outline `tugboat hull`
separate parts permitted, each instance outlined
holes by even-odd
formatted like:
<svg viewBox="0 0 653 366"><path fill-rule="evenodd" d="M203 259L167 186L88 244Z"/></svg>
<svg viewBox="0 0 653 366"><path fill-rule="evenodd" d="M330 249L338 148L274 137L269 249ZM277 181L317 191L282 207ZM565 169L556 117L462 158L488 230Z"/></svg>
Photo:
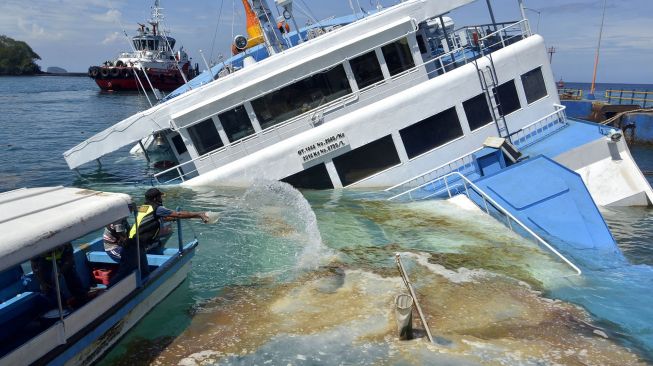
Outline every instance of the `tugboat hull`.
<svg viewBox="0 0 653 366"><path fill-rule="evenodd" d="M135 91L144 89L149 91L153 88L163 91L172 91L184 84L184 80L179 71L175 69L169 70L161 70L151 69L147 70L147 79L142 71L129 67L98 67L97 66L89 68L89 75L103 91ZM189 80L188 69L188 64L182 70L186 75Z"/></svg>

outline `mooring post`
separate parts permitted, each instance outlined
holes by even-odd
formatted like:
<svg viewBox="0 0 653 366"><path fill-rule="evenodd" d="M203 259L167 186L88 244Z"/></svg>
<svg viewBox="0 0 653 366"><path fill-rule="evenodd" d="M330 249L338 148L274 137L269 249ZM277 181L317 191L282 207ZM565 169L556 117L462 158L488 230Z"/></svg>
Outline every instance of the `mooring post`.
<svg viewBox="0 0 653 366"><path fill-rule="evenodd" d="M400 255L398 253L395 255L396 263L402 278L411 295L413 299L421 321L425 329L428 338L431 343L435 342L434 341L429 328L422 311L415 293L411 283L403 266Z"/></svg>

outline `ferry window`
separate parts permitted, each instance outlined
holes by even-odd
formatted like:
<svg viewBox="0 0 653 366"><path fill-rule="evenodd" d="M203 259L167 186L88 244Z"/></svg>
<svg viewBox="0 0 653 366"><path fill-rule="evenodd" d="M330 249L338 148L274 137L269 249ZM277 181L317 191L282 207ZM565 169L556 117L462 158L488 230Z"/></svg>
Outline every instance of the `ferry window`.
<svg viewBox="0 0 653 366"><path fill-rule="evenodd" d="M391 75L395 75L411 68L415 66L408 42L407 37L400 40L384 46L381 48L389 71Z"/></svg>
<svg viewBox="0 0 653 366"><path fill-rule="evenodd" d="M231 110L219 114L218 117L227 135L230 142L235 141L252 134L255 132L245 108L241 105Z"/></svg>
<svg viewBox="0 0 653 366"><path fill-rule="evenodd" d="M425 43L424 38L421 34L418 34L416 37L417 43L421 54L426 54L427 52L427 48Z"/></svg>
<svg viewBox="0 0 653 366"><path fill-rule="evenodd" d="M175 44L175 39L169 38L168 37L168 41L170 48L171 51L174 48Z"/></svg>
<svg viewBox="0 0 653 366"><path fill-rule="evenodd" d="M372 51L350 60L350 64L358 86L361 89L377 82L383 80L383 76L379 61L374 51Z"/></svg>
<svg viewBox="0 0 653 366"><path fill-rule="evenodd" d="M391 134L382 138L343 154L333 159L334 166L335 166L342 184L345 186L349 185L400 163L400 160L392 139Z"/></svg>
<svg viewBox="0 0 653 366"><path fill-rule="evenodd" d="M251 102L262 129L267 128L313 109L341 97L351 93L350 85L342 65L338 65L332 68L313 75L256 99Z"/></svg>
<svg viewBox="0 0 653 366"><path fill-rule="evenodd" d="M463 132L454 106L448 109L405 128L399 131L402 140L409 158L413 158L425 152L433 149L463 135Z"/></svg>
<svg viewBox="0 0 653 366"><path fill-rule="evenodd" d="M185 143L183 141L182 137L178 134L177 134L171 139L173 143L173 145L174 145L178 155L180 155L188 151L187 150Z"/></svg>
<svg viewBox="0 0 653 366"><path fill-rule="evenodd" d="M296 188L315 189L333 189L334 187L328 173L325 165L322 163L280 180L291 185Z"/></svg>
<svg viewBox="0 0 653 366"><path fill-rule="evenodd" d="M203 155L207 153L223 146L223 144L221 140L216 127L212 119L210 118L188 128L188 131L192 141L199 155Z"/></svg>
<svg viewBox="0 0 653 366"><path fill-rule="evenodd" d="M514 80L510 80L510 81L500 85L498 87L495 91L495 100L498 105L500 115L504 116L509 114L521 108L517 92L515 85Z"/></svg>
<svg viewBox="0 0 653 366"><path fill-rule="evenodd" d="M527 101L529 104L542 98L548 95L547 93L545 84L541 70L541 67L539 67L526 73L521 76L522 82L526 96Z"/></svg>
<svg viewBox="0 0 653 366"><path fill-rule="evenodd" d="M462 103L469 125L469 126L472 131L484 126L492 121L492 117L488 106L485 94L480 94Z"/></svg>
<svg viewBox="0 0 653 366"><path fill-rule="evenodd" d="M154 49L158 50L159 48L159 42L160 41L156 40L154 42L155 47L154 45Z"/></svg>

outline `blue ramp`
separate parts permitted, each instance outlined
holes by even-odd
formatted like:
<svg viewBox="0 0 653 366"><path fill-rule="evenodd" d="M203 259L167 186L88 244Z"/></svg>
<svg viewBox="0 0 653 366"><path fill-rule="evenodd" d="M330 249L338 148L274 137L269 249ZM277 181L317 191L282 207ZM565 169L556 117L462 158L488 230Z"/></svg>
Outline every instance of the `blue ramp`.
<svg viewBox="0 0 653 366"><path fill-rule="evenodd" d="M623 257L603 218L579 175L546 157L537 156L478 179L475 184L500 205L532 230L561 250L581 260L585 257L581 252L589 250L597 251L614 256ZM477 201L479 197L471 197Z"/></svg>

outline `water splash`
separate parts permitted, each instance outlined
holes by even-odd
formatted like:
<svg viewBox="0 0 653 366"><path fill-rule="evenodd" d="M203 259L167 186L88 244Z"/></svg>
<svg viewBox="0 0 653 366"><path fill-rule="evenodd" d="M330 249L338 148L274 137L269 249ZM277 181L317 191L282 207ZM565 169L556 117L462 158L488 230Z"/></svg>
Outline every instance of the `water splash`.
<svg viewBox="0 0 653 366"><path fill-rule="evenodd" d="M307 270L315 269L325 262L326 258L333 256L333 252L324 245L321 236L317 223L317 219L311 206L300 192L287 183L277 181L257 180L244 194L243 201L248 207L258 210L268 225L268 229L272 229L301 244L300 250L295 253L296 260L296 269Z"/></svg>

